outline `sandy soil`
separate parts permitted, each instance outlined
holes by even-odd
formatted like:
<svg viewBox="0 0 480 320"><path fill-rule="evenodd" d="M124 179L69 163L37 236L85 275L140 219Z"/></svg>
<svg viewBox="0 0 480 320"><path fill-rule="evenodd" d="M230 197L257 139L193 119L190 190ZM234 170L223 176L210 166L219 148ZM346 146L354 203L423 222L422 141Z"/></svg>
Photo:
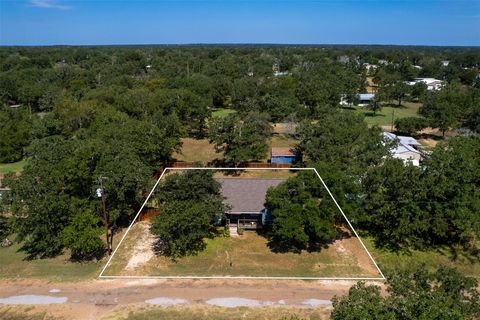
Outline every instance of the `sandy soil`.
<svg viewBox="0 0 480 320"><path fill-rule="evenodd" d="M141 238L137 241L133 250L132 255L127 264L126 269L129 270L133 270L140 266L145 265L150 259L154 257L153 246L155 240L149 229L150 224L145 222L141 222L136 225L142 229Z"/></svg>
<svg viewBox="0 0 480 320"><path fill-rule="evenodd" d="M66 302L57 304L45 305L37 304L34 298L30 297L29 302L35 304L35 312L44 311L52 316L65 317L69 319L97 319L110 313L116 309L128 306L145 306L150 304L163 305L196 305L251 306L263 307L276 305L296 307L301 308L330 307L329 301L336 295L344 295L355 282L349 281L301 281L227 280L94 280L85 282L69 283L51 283L39 280L26 280L4 281L0 282L0 299L11 299L2 301L11 301L12 297L19 296L45 296L67 298ZM31 308L25 309L21 306L16 305L19 311L28 313ZM0 308L11 308L13 304L2 304ZM45 301L44 297L37 302ZM51 293L51 289L55 289L55 293Z"/></svg>

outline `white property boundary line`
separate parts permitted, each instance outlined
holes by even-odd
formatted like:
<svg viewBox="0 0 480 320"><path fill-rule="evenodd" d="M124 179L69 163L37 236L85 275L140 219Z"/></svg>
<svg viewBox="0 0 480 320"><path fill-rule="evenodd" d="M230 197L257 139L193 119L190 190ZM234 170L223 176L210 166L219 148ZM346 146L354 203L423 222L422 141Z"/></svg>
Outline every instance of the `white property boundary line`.
<svg viewBox="0 0 480 320"><path fill-rule="evenodd" d="M371 254L358 234L342 209L318 172L315 168L230 168L190 167L180 168L174 167L166 167L163 171L137 213L116 247L106 264L101 271L99 278L102 279L245 279L268 280L350 280L359 281L363 280L368 281L384 281L386 278ZM371 261L381 276L382 277L272 277L236 276L105 276L103 274L117 251L126 237L131 228L138 218L141 212L153 193L164 175L169 170L220 170L230 170L234 171L243 170L277 170L300 171L314 171L327 191L349 226L352 230L366 252Z"/></svg>

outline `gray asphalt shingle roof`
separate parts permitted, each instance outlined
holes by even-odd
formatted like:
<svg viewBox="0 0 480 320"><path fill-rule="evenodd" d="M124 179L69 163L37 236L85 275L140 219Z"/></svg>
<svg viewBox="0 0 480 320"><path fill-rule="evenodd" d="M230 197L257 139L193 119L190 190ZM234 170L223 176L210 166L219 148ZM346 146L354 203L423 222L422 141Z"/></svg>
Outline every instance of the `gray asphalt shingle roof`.
<svg viewBox="0 0 480 320"><path fill-rule="evenodd" d="M226 198L225 203L231 206L230 212L261 212L264 208L265 198L267 190L271 187L279 184L285 181L285 179L257 179L235 178L223 178L217 179L222 185L221 193Z"/></svg>

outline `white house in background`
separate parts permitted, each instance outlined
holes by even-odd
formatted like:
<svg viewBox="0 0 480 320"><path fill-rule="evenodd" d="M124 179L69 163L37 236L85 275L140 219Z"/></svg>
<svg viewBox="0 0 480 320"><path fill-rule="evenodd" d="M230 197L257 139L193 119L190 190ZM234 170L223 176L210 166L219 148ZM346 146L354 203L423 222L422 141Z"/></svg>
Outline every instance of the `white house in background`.
<svg viewBox="0 0 480 320"><path fill-rule="evenodd" d="M442 66L447 67L449 65L450 61L448 60L443 60L442 62L441 60Z"/></svg>
<svg viewBox="0 0 480 320"><path fill-rule="evenodd" d="M444 83L443 81L438 79L432 78L416 78L412 81L407 81L406 84L410 85L414 85L422 82L426 84L428 90L432 91L439 90L443 87Z"/></svg>
<svg viewBox="0 0 480 320"><path fill-rule="evenodd" d="M375 98L375 94L373 93L362 93L358 95L358 97L359 101L358 106L362 106L360 107L366 106L373 102Z"/></svg>
<svg viewBox="0 0 480 320"><path fill-rule="evenodd" d="M398 136L392 133L388 132L383 132L383 136L384 136L386 140L395 141L397 142L397 145L390 150L392 157L402 160L405 164L410 163L415 166L419 166L420 162L423 158L423 153L417 149L421 144L415 139L411 137L407 136Z"/></svg>
<svg viewBox="0 0 480 320"><path fill-rule="evenodd" d="M365 69L369 72L374 72L378 67L378 65L374 64L364 63L364 65Z"/></svg>
<svg viewBox="0 0 480 320"><path fill-rule="evenodd" d="M359 93L361 94L357 94L358 103L357 105L361 107L367 106L368 105L373 102L373 101L375 98L375 94L373 93ZM341 96L340 105L345 105L343 106L352 105L354 104L348 102L347 100L347 96L345 94Z"/></svg>

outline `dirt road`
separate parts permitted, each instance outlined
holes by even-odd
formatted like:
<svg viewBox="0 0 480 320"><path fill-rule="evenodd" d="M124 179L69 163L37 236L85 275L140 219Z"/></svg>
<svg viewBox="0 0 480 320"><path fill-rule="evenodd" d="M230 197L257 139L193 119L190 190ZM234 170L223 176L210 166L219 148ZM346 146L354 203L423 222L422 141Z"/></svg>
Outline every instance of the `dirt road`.
<svg viewBox="0 0 480 320"><path fill-rule="evenodd" d="M250 280L134 280L114 279L116 280L97 280L85 282L69 283L53 283L37 280L0 281L0 306L28 304L41 305L42 309L54 316L67 316L71 319L97 319L119 307L154 304L159 305L191 304L214 305L226 307L245 306L257 307L266 306L323 307L329 308L333 296L346 294L349 288L355 282L347 281L272 281Z"/></svg>

